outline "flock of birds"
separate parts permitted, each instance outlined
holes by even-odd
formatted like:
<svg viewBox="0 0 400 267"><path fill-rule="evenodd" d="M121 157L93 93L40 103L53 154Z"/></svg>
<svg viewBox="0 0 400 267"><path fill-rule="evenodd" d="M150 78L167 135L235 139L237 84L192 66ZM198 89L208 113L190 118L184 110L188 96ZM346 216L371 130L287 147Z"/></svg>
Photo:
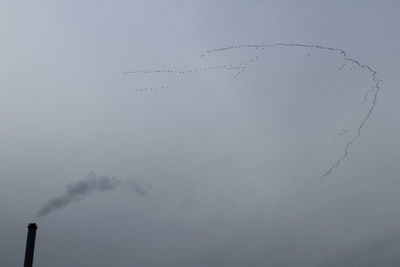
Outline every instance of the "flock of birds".
<svg viewBox="0 0 400 267"><path fill-rule="evenodd" d="M323 178L329 176L342 162L349 155L349 149L360 136L362 131L375 108L378 99L378 95L381 89L380 85L382 80L377 77L377 71L372 68L371 66L363 64L356 59L349 57L344 49L319 45L317 44L285 43L268 43L266 44L243 44L211 49L206 51L199 56L204 57L221 53L226 53L233 50L244 49L248 49L260 51L274 47L295 48L307 49L307 53L311 49L318 50L330 53L333 53L342 58L343 62L339 69L342 70L349 64L351 70L358 69L365 71L370 74L371 87L365 93L362 103L370 103L369 107L367 111L361 119L355 131L350 139L346 144L341 156L319 177ZM249 65L250 65L260 58L258 56L250 58L246 61L228 65L219 65L204 67L189 69L160 69L127 71L122 73L124 75L133 74L137 75L156 74L161 73L181 75L189 75L203 72L219 70L224 71L235 71L233 78L237 78L248 69ZM151 91L168 88L168 84L163 86L155 87L139 88L135 90L138 92L142 92ZM342 131L337 134L338 137L344 135L348 131Z"/></svg>
<svg viewBox="0 0 400 267"><path fill-rule="evenodd" d="M257 57L252 58L247 61L236 64L215 65L213 66L204 67L188 69L182 70L184 69L160 69L144 70L146 69L122 72L123 75L134 74L166 74L187 75L194 74L203 72L220 70L225 71L237 71L233 78L237 79L236 78L247 69L249 65L256 61L260 57L256 56ZM137 88L135 92L144 92L162 89L168 88L168 85L164 85L163 86L153 87L149 87Z"/></svg>

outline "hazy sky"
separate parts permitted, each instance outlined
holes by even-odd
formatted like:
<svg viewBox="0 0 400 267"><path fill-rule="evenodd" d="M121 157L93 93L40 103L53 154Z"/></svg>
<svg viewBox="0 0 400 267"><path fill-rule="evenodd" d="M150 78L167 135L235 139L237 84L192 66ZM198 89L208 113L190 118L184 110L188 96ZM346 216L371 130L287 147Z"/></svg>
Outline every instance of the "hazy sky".
<svg viewBox="0 0 400 267"><path fill-rule="evenodd" d="M125 1L74 1L0 1L0 266L23 266L27 223L36 222L38 227L34 266L41 267L102 266L181 267L308 266L335 267L340 266L387 267L400 265L400 166L400 119L399 93L400 1ZM240 45L269 44L273 43L301 43L314 47L245 47ZM370 71L348 60L350 58L377 71L375 82ZM321 178L347 151L347 155L328 176ZM337 50L318 49L315 45L346 50L346 58ZM380 90L374 107L377 78ZM212 49L236 47L221 51Z"/></svg>

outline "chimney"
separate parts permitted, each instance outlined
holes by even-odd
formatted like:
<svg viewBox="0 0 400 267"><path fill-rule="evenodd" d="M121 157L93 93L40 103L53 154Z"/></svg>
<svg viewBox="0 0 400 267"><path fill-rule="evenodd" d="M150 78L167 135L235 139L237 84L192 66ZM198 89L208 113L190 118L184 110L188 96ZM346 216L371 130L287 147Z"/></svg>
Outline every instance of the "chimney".
<svg viewBox="0 0 400 267"><path fill-rule="evenodd" d="M24 267L32 267L33 263L34 249L35 245L35 241L37 226L35 223L30 223L28 226L28 230L25 255Z"/></svg>

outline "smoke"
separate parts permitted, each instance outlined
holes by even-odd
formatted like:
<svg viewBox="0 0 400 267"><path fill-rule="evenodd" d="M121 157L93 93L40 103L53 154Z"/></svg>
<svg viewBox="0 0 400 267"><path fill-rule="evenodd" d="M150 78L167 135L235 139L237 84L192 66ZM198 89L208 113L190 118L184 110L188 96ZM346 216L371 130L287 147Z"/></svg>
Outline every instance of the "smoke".
<svg viewBox="0 0 400 267"><path fill-rule="evenodd" d="M52 212L63 208L74 202L77 202L88 196L93 192L102 192L111 191L119 187L125 183L119 180L114 177L103 175L99 176L94 172L90 171L86 178L73 184L66 185L65 193L61 196L51 199L43 205L41 209L37 213L38 217L42 217ZM145 189L139 184L135 182L131 182L135 184L135 192L142 196L146 194Z"/></svg>
<svg viewBox="0 0 400 267"><path fill-rule="evenodd" d="M130 180L128 182L132 185L134 190L138 195L143 196L147 193L147 192L143 185L140 184L134 181Z"/></svg>

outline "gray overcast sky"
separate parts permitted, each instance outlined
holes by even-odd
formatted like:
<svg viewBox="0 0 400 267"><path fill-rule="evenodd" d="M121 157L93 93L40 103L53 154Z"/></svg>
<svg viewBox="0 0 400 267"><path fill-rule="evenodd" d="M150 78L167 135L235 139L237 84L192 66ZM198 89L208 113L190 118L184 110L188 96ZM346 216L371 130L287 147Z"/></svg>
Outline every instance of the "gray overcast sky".
<svg viewBox="0 0 400 267"><path fill-rule="evenodd" d="M48 267L93 266L186 266L241 266L400 266L400 200L399 99L400 1L120 1L4 1L0 6L0 266L23 266L27 223L38 222L38 230L34 266ZM288 47L242 48L206 53L211 49L247 44L281 43L311 44L344 49L349 57L373 68L381 82L377 103L356 141L349 147L347 157L326 177L320 178L343 154L373 104L374 83L369 72L344 59L340 53L314 48ZM64 202L45 216L37 218L36 214L47 201L55 198ZM118 179L101 186L86 178L90 171ZM157 73L155 69L189 71L188 73ZM153 70L153 73L122 73L136 70ZM189 73L207 67L207 71Z"/></svg>

